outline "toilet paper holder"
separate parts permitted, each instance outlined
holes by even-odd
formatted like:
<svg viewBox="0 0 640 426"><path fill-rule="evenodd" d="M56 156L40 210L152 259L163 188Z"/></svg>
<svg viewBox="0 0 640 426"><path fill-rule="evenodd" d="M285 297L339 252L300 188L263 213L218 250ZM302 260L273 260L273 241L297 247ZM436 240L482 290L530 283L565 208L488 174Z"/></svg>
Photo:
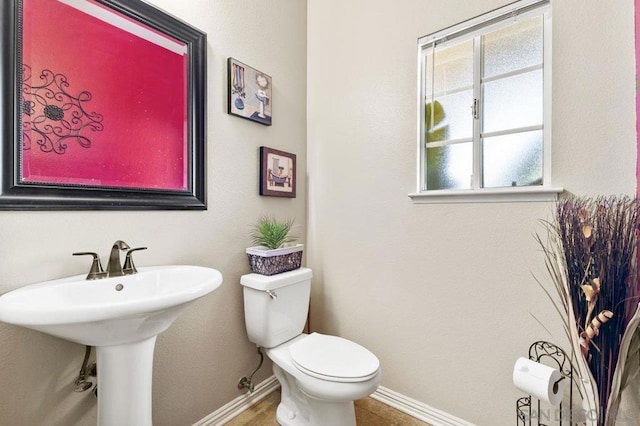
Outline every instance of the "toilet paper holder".
<svg viewBox="0 0 640 426"><path fill-rule="evenodd" d="M569 399L565 405L565 401L560 402L559 406L552 409L547 407L543 408L540 400L529 395L524 397L519 398L516 402L517 426L550 425L549 421L557 421L558 425L566 424L573 425L573 400L574 386L573 377L574 371L569 356L565 353L563 349L549 342L543 341L537 341L530 346L529 351L529 359L536 362L541 362L558 369L562 376L553 386L558 386L561 380L568 379Z"/></svg>

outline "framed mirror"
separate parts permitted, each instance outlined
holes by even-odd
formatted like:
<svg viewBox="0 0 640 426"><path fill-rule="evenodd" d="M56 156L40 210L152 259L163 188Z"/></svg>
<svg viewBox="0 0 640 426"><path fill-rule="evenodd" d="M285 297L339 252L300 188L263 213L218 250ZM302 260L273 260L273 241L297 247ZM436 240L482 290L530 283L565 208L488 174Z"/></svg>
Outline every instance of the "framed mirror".
<svg viewBox="0 0 640 426"><path fill-rule="evenodd" d="M0 210L206 209L205 180L206 34L140 0L3 0L0 4L0 42L3 47L0 59L0 125L1 137Z"/></svg>

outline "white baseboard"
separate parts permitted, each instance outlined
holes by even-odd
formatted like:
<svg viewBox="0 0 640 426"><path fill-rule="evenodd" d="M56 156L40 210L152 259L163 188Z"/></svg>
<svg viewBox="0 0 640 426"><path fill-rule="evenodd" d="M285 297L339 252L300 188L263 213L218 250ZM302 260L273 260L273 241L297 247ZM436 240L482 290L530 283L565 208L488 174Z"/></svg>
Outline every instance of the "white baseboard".
<svg viewBox="0 0 640 426"><path fill-rule="evenodd" d="M423 403L381 386L369 396L406 414L435 426L476 426L471 423L429 406ZM256 386L254 392L241 395L219 409L197 422L192 426L218 426L223 425L250 407L263 399L273 391L277 390L280 386L275 376L271 376Z"/></svg>
<svg viewBox="0 0 640 426"><path fill-rule="evenodd" d="M272 376L255 386L254 392L241 395L219 409L194 424L193 426L217 426L222 425L228 422L234 417L238 415L263 399L273 391L281 387L275 376Z"/></svg>
<svg viewBox="0 0 640 426"><path fill-rule="evenodd" d="M435 426L476 426L471 423L456 417L450 414L434 408L421 402L408 397L381 386L370 396L375 399L400 411L406 414Z"/></svg>

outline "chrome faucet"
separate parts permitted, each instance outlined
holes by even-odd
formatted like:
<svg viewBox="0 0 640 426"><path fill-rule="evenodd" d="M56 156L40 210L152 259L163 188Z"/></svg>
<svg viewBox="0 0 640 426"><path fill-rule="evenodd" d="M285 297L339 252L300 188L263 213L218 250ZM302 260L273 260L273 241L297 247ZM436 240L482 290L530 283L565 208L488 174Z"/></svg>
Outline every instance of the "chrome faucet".
<svg viewBox="0 0 640 426"><path fill-rule="evenodd" d="M107 269L107 276L109 277L124 276L121 260L120 262L120 251L130 249L130 246L122 240L117 240L113 245L110 254Z"/></svg>

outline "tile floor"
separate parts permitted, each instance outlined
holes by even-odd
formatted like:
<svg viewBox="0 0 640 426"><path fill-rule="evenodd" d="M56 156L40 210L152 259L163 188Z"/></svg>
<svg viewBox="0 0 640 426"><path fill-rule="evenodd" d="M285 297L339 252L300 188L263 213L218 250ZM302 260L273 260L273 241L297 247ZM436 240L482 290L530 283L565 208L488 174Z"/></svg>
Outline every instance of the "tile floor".
<svg viewBox="0 0 640 426"><path fill-rule="evenodd" d="M355 401L356 419L358 426L429 426L427 423L420 421L378 401L371 398ZM278 426L276 419L276 409L280 399L280 390L273 392L257 404L242 413L224 425L226 426Z"/></svg>

